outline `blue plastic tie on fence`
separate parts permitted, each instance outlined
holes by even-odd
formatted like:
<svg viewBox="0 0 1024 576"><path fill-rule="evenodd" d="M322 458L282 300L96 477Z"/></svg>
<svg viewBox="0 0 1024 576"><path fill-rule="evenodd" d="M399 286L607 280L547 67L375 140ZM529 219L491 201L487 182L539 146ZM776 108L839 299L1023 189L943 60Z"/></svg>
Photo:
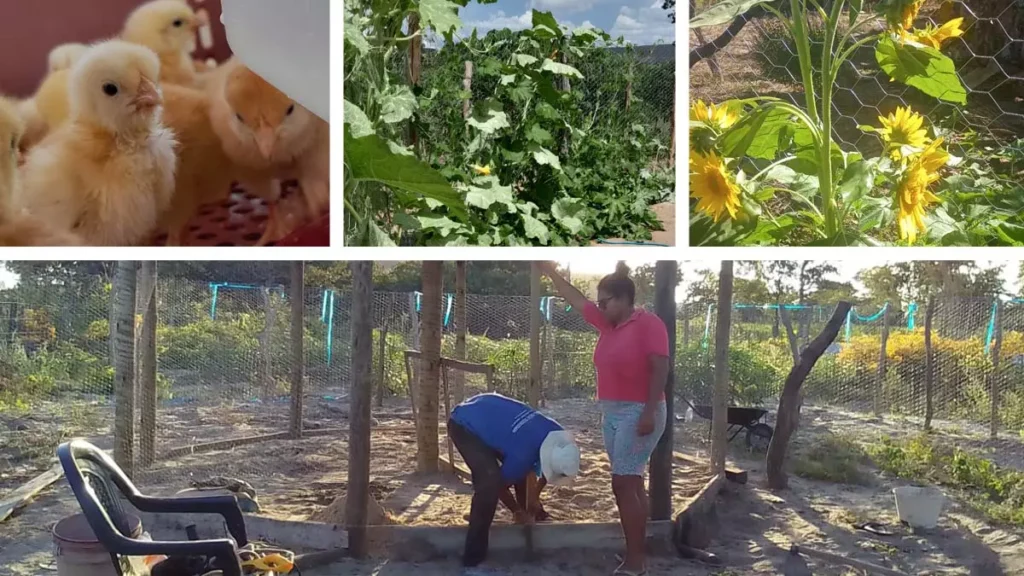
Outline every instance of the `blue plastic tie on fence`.
<svg viewBox="0 0 1024 576"><path fill-rule="evenodd" d="M443 326L447 327L449 324L453 303L453 295L449 294L447 296L447 303L446 310L443 322Z"/></svg>
<svg viewBox="0 0 1024 576"><path fill-rule="evenodd" d="M329 290L323 290L322 299L321 322L326 323L327 309L327 301Z"/></svg>
<svg viewBox="0 0 1024 576"><path fill-rule="evenodd" d="M907 313L908 317L908 321L907 326L908 330L914 330L915 326L915 316L918 306L916 302L911 302L908 306Z"/></svg>
<svg viewBox="0 0 1024 576"><path fill-rule="evenodd" d="M987 356L990 352L990 349L994 335L997 309L997 302L993 302L991 313L986 336L985 347L985 353Z"/></svg>
<svg viewBox="0 0 1024 576"><path fill-rule="evenodd" d="M710 325L710 320L713 304L709 304L706 315L704 336L702 346L705 350L708 346L708 341Z"/></svg>
<svg viewBox="0 0 1024 576"><path fill-rule="evenodd" d="M333 339L333 322L335 293L332 289L330 292L330 307L328 316L327 329L326 356L327 365L331 366L332 361Z"/></svg>
<svg viewBox="0 0 1024 576"><path fill-rule="evenodd" d="M849 343L851 332L851 324L854 312L852 307L848 312L845 323L845 341Z"/></svg>
<svg viewBox="0 0 1024 576"><path fill-rule="evenodd" d="M421 311L421 301L422 293L418 291L414 291L416 312L418 312L417 313Z"/></svg>
<svg viewBox="0 0 1024 576"><path fill-rule="evenodd" d="M873 322L881 318L887 309L889 305L888 301L878 312L871 316L867 317L861 316L853 309L850 310L854 315L854 319L859 322L867 323L869 322Z"/></svg>
<svg viewBox="0 0 1024 576"><path fill-rule="evenodd" d="M212 292L211 307L210 314L211 320L216 318L216 308L219 285L211 283L210 286Z"/></svg>

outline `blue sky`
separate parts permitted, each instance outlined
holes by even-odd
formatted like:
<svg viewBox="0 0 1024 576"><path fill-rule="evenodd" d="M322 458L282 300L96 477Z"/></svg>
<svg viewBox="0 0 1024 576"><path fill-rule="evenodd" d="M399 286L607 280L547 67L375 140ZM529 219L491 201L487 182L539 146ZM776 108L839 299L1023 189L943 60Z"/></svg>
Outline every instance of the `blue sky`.
<svg viewBox="0 0 1024 576"><path fill-rule="evenodd" d="M459 11L467 32L476 27L482 34L490 30L503 28L522 29L531 26L531 10L549 11L563 24L574 28L588 23L609 33L614 37L623 36L626 40L638 45L653 44L659 40L670 45L675 39L674 26L668 17L668 12L662 9L662 0L499 0L495 3L483 5L474 2Z"/></svg>

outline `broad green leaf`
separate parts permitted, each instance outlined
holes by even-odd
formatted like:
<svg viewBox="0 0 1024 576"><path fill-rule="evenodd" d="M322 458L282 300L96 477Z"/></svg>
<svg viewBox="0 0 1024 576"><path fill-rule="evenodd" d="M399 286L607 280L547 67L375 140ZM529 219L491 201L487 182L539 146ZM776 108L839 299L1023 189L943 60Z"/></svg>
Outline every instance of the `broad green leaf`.
<svg viewBox="0 0 1024 576"><path fill-rule="evenodd" d="M418 219L423 229L433 229L438 231L442 237L446 237L453 232L459 230L460 225L446 217L442 216L437 217L433 216L419 216Z"/></svg>
<svg viewBox="0 0 1024 576"><path fill-rule="evenodd" d="M556 62L550 59L545 59L541 67L541 70L551 72L555 74L570 76L577 78L582 79L583 75L575 68L569 65Z"/></svg>
<svg viewBox="0 0 1024 576"><path fill-rule="evenodd" d="M532 55L520 53L513 54L513 59L519 66L526 67L531 66L540 60Z"/></svg>
<svg viewBox="0 0 1024 576"><path fill-rule="evenodd" d="M502 75L500 79L500 85L506 85L513 84L516 80L517 77L516 74L510 74L508 75Z"/></svg>
<svg viewBox="0 0 1024 576"><path fill-rule="evenodd" d="M366 39L357 25L346 18L343 31L344 35L344 39L356 52L359 56L363 56L370 52L371 47L369 43Z"/></svg>
<svg viewBox="0 0 1024 576"><path fill-rule="evenodd" d="M372 246L391 247L395 247L396 245L392 238L374 222L366 219L371 243L369 244Z"/></svg>
<svg viewBox="0 0 1024 576"><path fill-rule="evenodd" d="M787 147L786 136L791 135L793 130L803 130L809 138L811 132L802 124L794 124L790 115L787 111L776 108L770 108L763 111L748 124L739 125L736 130L730 130L722 140L722 149L725 156L730 157L748 156L754 158L774 160L780 151Z"/></svg>
<svg viewBox="0 0 1024 576"><path fill-rule="evenodd" d="M377 182L387 186L441 201L453 215L463 218L467 217L464 202L442 175L425 163L414 157L393 154L384 140L374 134L357 139L352 136L349 123L344 125L344 161L350 172L350 179L353 183L364 182Z"/></svg>
<svg viewBox="0 0 1024 576"><path fill-rule="evenodd" d="M506 213L512 213L516 211L513 194L511 186L502 186L497 177L493 176L475 178L473 184L467 186L466 203L471 206L486 210L496 203L504 204Z"/></svg>
<svg viewBox="0 0 1024 576"><path fill-rule="evenodd" d="M408 156L415 156L414 152L409 148L392 140L387 140L387 144L391 152L397 155Z"/></svg>
<svg viewBox="0 0 1024 576"><path fill-rule="evenodd" d="M491 57L487 57L480 63L479 63L474 72L477 76L489 76L496 77L502 75L502 63L497 58Z"/></svg>
<svg viewBox="0 0 1024 576"><path fill-rule="evenodd" d="M773 1L774 0L723 0L701 13L691 19L689 26L692 29L729 23L737 17L745 13L751 8L756 5Z"/></svg>
<svg viewBox="0 0 1024 576"><path fill-rule="evenodd" d="M529 151L533 154L534 160L539 164L544 165L548 165L557 170L561 171L561 165L558 156L549 150L535 143L531 143L528 147Z"/></svg>
<svg viewBox="0 0 1024 576"><path fill-rule="evenodd" d="M557 35L560 35L561 29L557 21L551 12L540 12L536 10L532 10L532 27L535 29L542 27L548 28Z"/></svg>
<svg viewBox="0 0 1024 576"><path fill-rule="evenodd" d="M844 204L844 210L849 210L854 205L871 190L875 174L873 165L866 161L861 160L850 164L846 169L839 184L838 189Z"/></svg>
<svg viewBox="0 0 1024 576"><path fill-rule="evenodd" d="M458 6L454 3L448 0L420 0L419 5L419 10L422 22L425 27L430 27L442 34L447 34L459 28L462 23L457 12Z"/></svg>
<svg viewBox="0 0 1024 576"><path fill-rule="evenodd" d="M770 169L765 176L767 180L779 183L800 196L805 198L816 193L820 185L817 177L800 173L784 165L779 164Z"/></svg>
<svg viewBox="0 0 1024 576"><path fill-rule="evenodd" d="M724 157L735 158L745 156L748 150L768 118L774 111L770 108L765 108L742 120L731 128L722 136L720 148Z"/></svg>
<svg viewBox="0 0 1024 576"><path fill-rule="evenodd" d="M534 124L527 130L526 135L527 139L533 142L543 145L552 141L553 138L550 132L541 127L538 124Z"/></svg>
<svg viewBox="0 0 1024 576"><path fill-rule="evenodd" d="M467 119L467 123L477 129L486 134L492 134L496 131L510 126L506 115L499 101L489 99L477 104L471 117Z"/></svg>
<svg viewBox="0 0 1024 576"><path fill-rule="evenodd" d="M343 118L343 122L349 126L353 138L362 138L375 133L372 124L366 115L359 106L344 99Z"/></svg>
<svg viewBox="0 0 1024 576"><path fill-rule="evenodd" d="M543 245L547 245L550 240L550 233L548 227L539 220L528 214L522 214L524 229L526 236L537 240Z"/></svg>
<svg viewBox="0 0 1024 576"><path fill-rule="evenodd" d="M579 234L583 227L583 221L578 217L586 208L581 200L574 198L562 198L553 203L551 213L555 220L573 234Z"/></svg>
<svg viewBox="0 0 1024 576"><path fill-rule="evenodd" d="M412 117L413 113L417 106L417 101L411 89L407 86L402 85L395 87L381 96L381 120L389 124L394 124L402 122Z"/></svg>
<svg viewBox="0 0 1024 576"><path fill-rule="evenodd" d="M966 105L967 97L966 89L957 75L954 62L939 51L929 47L902 42L897 42L891 37L887 37L878 42L876 49L876 59L880 67L890 78L918 89L930 96L943 100Z"/></svg>

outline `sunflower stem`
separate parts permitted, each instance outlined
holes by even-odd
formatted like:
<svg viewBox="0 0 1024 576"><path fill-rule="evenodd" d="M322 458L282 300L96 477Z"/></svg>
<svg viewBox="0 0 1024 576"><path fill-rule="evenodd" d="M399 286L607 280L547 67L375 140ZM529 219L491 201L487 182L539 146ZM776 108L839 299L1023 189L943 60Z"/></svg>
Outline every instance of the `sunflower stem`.
<svg viewBox="0 0 1024 576"><path fill-rule="evenodd" d="M826 34L823 49L821 78L822 84L822 116L819 179L821 187L826 236L832 239L838 232L839 224L836 217L837 207L836 192L833 187L832 146L832 110L833 80L837 73L838 65L834 60L835 42L845 0L838 0L833 4L832 11L826 22Z"/></svg>

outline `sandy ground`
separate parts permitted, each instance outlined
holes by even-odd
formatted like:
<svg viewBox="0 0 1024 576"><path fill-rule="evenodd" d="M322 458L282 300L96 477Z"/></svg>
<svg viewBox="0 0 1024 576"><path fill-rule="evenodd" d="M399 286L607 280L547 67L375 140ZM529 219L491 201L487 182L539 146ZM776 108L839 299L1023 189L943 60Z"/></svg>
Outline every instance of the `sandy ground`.
<svg viewBox="0 0 1024 576"><path fill-rule="evenodd" d="M1024 535L1021 531L990 525L951 501L936 532L915 535L897 523L890 489L898 483L876 474L871 486L845 486L791 477L791 489L777 494L763 490L763 456L749 453L739 436L731 449L734 463L751 471L748 486L731 486L719 497L717 532L709 549L724 559L726 566L714 569L672 557L652 560L651 574L737 575L782 573L785 551L792 541L902 570L909 574L1024 574ZM345 487L347 448L343 432L336 436L262 443L221 452L191 455L140 474L137 480L146 492L169 493L188 486L188 479L225 475L247 479L258 489L264 513L287 518L306 518L323 510ZM469 507L470 487L450 475L412 475L416 438L403 406L395 404L377 412L373 442L371 491L396 521L409 524L460 524ZM549 511L560 521L614 521L616 517L607 480L607 465L597 434L596 409L588 400L550 402L548 410L579 436L586 456L580 481L573 487L545 495ZM0 575L53 574L50 529L57 520L78 510L62 481L45 492L17 516L0 525ZM792 446L795 451L818 435L838 431L868 438L883 434L906 434L918 427L908 419L879 419L833 409L805 407L802 426ZM280 431L280 422L267 422L265 408L246 416L240 405L232 412L191 406L166 409L178 415L179 436L209 438L205 432L236 425ZM532 564L496 564L497 574L611 574L617 549L603 554L570 554ZM427 576L458 573L457 562L405 563L380 558L364 562L346 561L322 569L304 570L303 574L416 574ZM707 456L706 421L676 422L676 450L700 457ZM347 429L342 402L325 399L310 405L308 426ZM686 466L676 472L676 506L707 477L700 471ZM885 525L896 534L884 537L853 528L854 520L870 520ZM844 575L858 572L811 562L814 575ZM973 434L961 426L940 427L954 441L970 440ZM1021 453L1019 438L1014 448L1007 437L1004 453ZM508 522L507 513L499 512L498 522ZM12 488L10 475L3 489Z"/></svg>

